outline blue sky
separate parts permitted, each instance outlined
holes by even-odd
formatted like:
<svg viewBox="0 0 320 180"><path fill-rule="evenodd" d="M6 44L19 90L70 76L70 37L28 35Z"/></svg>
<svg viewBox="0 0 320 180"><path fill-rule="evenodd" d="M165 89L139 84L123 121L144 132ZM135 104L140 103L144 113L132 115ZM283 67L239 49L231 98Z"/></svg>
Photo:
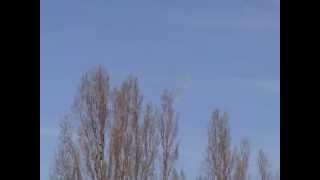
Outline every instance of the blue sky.
<svg viewBox="0 0 320 180"><path fill-rule="evenodd" d="M137 76L145 102L159 102L161 91L166 88L180 93L176 103L176 108L180 115L179 126L181 143L180 159L177 166L182 165L189 179L193 179L198 174L206 142L206 129L213 109L218 108L229 113L233 144L238 144L240 137L249 137L252 147L252 171L254 171L257 149L262 147L270 158L274 170L280 166L280 46L279 0L111 0L41 0L41 40L40 55L41 59L40 100L41 108L40 112L41 124L40 134L41 152L41 180L47 180L57 142L58 124L61 119L70 109L81 75L99 63L104 65L110 74L113 85L117 85L130 74Z"/></svg>

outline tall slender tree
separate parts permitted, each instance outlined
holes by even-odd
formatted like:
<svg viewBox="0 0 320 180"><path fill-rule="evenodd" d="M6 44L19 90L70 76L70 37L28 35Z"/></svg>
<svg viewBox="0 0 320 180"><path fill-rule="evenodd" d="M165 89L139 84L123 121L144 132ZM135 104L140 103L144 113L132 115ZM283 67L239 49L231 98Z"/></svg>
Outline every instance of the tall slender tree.
<svg viewBox="0 0 320 180"><path fill-rule="evenodd" d="M108 119L109 111L108 107L109 99L109 76L100 65L98 67L87 73L83 76L81 81L79 89L78 94L74 103L73 113L75 118L80 121L79 132L79 142L81 150L81 156L84 160L86 176L93 180L99 180L106 179L106 175L107 163L105 156L106 144L105 146L106 131L109 118Z"/></svg>
<svg viewBox="0 0 320 180"><path fill-rule="evenodd" d="M212 115L212 118L208 130L208 145L207 145L205 161L206 173L205 177L209 180L231 180L231 173L233 165L233 160L231 150L231 144L230 129L228 123L228 118L226 113L221 114L218 110L215 110Z"/></svg>
<svg viewBox="0 0 320 180"><path fill-rule="evenodd" d="M144 106L138 84L138 79L130 76L118 88L114 88L110 92L109 76L101 65L83 75L72 109L70 118L66 118L61 122L59 142L51 175L51 180L158 180L185 180L186 176L181 169L180 173L175 165L178 158L179 151L178 134L178 117L174 107L174 96L168 91L164 91L161 97L160 108L149 103ZM227 114L216 110L212 114L208 130L208 141L204 161L205 173L198 177L199 180L249 180L248 174L250 150L250 146L247 139L242 140L238 149L231 153L231 139L228 118ZM269 162L264 152L260 150L258 156L259 179L264 180L271 180L271 174ZM280 179L280 169L278 173L272 177Z"/></svg>
<svg viewBox="0 0 320 180"><path fill-rule="evenodd" d="M158 155L159 136L158 136L156 123L157 121L156 116L156 112L153 107L149 104L147 104L145 108L144 115L144 120L141 131L142 150L141 167L141 172L140 179L143 180L152 180L156 178L156 159Z"/></svg>
<svg viewBox="0 0 320 180"><path fill-rule="evenodd" d="M271 180L271 176L270 167L269 161L264 151L260 149L258 155L257 164L258 162L259 178L261 180Z"/></svg>
<svg viewBox="0 0 320 180"><path fill-rule="evenodd" d="M248 171L249 163L250 151L250 147L248 139L244 139L243 141L242 139L240 146L240 150L235 152L234 157L235 155L235 160L234 175L233 179L236 180L248 180Z"/></svg>
<svg viewBox="0 0 320 180"><path fill-rule="evenodd" d="M51 177L52 180L82 180L82 177L80 167L80 160L79 151L75 145L75 144L72 137L73 137L73 133L70 121L69 122L66 118L61 122L60 127L59 144L57 149L55 162Z"/></svg>
<svg viewBox="0 0 320 180"><path fill-rule="evenodd" d="M177 140L178 126L178 119L173 107L174 99L172 95L166 89L162 95L161 100L162 104L161 105L162 110L161 112L159 124L160 140L160 145L161 152L160 156L161 160L161 179L164 180L168 180L171 176L174 169L174 164L175 162L178 158L178 144Z"/></svg>

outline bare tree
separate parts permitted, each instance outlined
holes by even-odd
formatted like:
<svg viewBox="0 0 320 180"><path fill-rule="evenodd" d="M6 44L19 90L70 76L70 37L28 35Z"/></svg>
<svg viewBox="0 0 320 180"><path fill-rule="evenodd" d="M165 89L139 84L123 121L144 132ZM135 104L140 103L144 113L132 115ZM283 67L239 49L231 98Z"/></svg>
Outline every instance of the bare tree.
<svg viewBox="0 0 320 180"><path fill-rule="evenodd" d="M235 161L234 176L233 180L247 180L248 178L248 169L249 165L250 147L249 142L247 139L243 139L240 145L240 152L236 151L234 155L235 157Z"/></svg>
<svg viewBox="0 0 320 180"><path fill-rule="evenodd" d="M120 89L115 89L113 95L113 119L110 138L110 146L111 150L110 159L113 163L113 166L109 168L110 175L112 172L114 174L109 176L113 179L130 179L137 180L141 175L142 167L141 163L142 159L142 145L141 116L140 118L141 111L141 107L142 97L139 92L137 80L138 79L130 77L122 84Z"/></svg>
<svg viewBox="0 0 320 180"><path fill-rule="evenodd" d="M160 109L150 104L143 106L137 78L130 77L122 83L120 87L110 91L109 82L109 76L102 67L98 67L84 74L81 80L78 92L73 105L72 114L73 123L65 119L61 125L59 144L51 177L52 180L158 180L185 180L186 176L182 170L178 173L175 163L178 158L179 148L177 139L178 127L178 116L174 109L174 99L171 93L164 91L161 97L161 104ZM212 115L208 130L208 144L206 150L204 165L205 173L198 177L199 180L241 180L249 180L248 172L250 149L249 143L246 139L241 142L239 150L235 150L234 154L231 153L231 140L227 114L215 110ZM260 180L270 180L271 176L268 159L262 150L260 150L258 160ZM280 178L280 170L275 178Z"/></svg>
<svg viewBox="0 0 320 180"><path fill-rule="evenodd" d="M51 179L54 180L82 180L82 177L80 167L80 161L79 152L75 145L75 144L72 139L72 131L70 122L66 120L64 120L60 125L60 132L59 143L54 166L53 171L51 175Z"/></svg>
<svg viewBox="0 0 320 180"><path fill-rule="evenodd" d="M230 131L228 123L228 118L226 113L222 114L217 110L212 113L212 119L209 126L208 133L208 144L206 154L205 164L206 170L206 175L205 177L209 180L227 180L231 179L231 173L233 161L231 150L231 142Z"/></svg>
<svg viewBox="0 0 320 180"><path fill-rule="evenodd" d="M108 122L108 118L109 84L109 77L107 73L106 73L100 65L96 68L89 72L84 75L80 84L79 93L75 101L74 106L74 110L73 112L76 118L80 120L79 135L79 142L81 150L81 154L85 164L86 176L92 180L105 180L106 178L107 161L105 159L105 154L106 148L105 144L106 132Z"/></svg>
<svg viewBox="0 0 320 180"><path fill-rule="evenodd" d="M182 171L181 169L179 174L178 171L174 168L173 167L172 174L172 178L170 179L175 180L186 180L185 173L184 175L183 169Z"/></svg>
<svg viewBox="0 0 320 180"><path fill-rule="evenodd" d="M205 180L205 178L201 175L200 175L196 177L196 180Z"/></svg>
<svg viewBox="0 0 320 180"><path fill-rule="evenodd" d="M179 173L175 170L177 169L173 169L172 172L172 180L180 180Z"/></svg>
<svg viewBox="0 0 320 180"><path fill-rule="evenodd" d="M186 176L183 170L181 170L180 173L180 179L182 180L186 180Z"/></svg>
<svg viewBox="0 0 320 180"><path fill-rule="evenodd" d="M156 130L156 113L155 111L150 104L148 104L145 109L144 116L144 120L141 131L142 150L141 165L141 172L140 179L143 180L151 180L155 179L156 174L155 171L156 160L158 151L159 138Z"/></svg>
<svg viewBox="0 0 320 180"><path fill-rule="evenodd" d="M162 109L160 117L159 126L161 150L161 179L164 180L169 180L170 177L174 168L174 162L177 160L178 156L178 144L176 138L177 138L178 126L178 119L173 107L173 97L168 91L164 91L161 98L162 105Z"/></svg>
<svg viewBox="0 0 320 180"><path fill-rule="evenodd" d="M259 178L261 180L271 180L271 175L269 162L266 155L263 150L259 150L257 162L258 162Z"/></svg>
<svg viewBox="0 0 320 180"><path fill-rule="evenodd" d="M111 179L117 179L122 180L126 176L124 175L129 174L130 169L129 164L129 159L128 155L131 142L131 136L127 133L129 127L128 123L129 117L128 94L127 95L128 89L128 84L125 82L119 90L115 89L114 91L113 108L113 121L111 139L110 144L111 142L111 158L113 162L114 166L112 168L113 176L112 174Z"/></svg>
<svg viewBox="0 0 320 180"><path fill-rule="evenodd" d="M131 135L133 139L132 150L134 152L130 153L132 154L131 162L133 163L133 175L132 179L134 180L138 180L139 177L141 173L142 149L141 130L141 124L140 120L142 96L139 91L137 78L135 78L129 77L129 87L130 87L129 91L129 95L130 99L128 103L129 104L131 128L130 127L131 133Z"/></svg>

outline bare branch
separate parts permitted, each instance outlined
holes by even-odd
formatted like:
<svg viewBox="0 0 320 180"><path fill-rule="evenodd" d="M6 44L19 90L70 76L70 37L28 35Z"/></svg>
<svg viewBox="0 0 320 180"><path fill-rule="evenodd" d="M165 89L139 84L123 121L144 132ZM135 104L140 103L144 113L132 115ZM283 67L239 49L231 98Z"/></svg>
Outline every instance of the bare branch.
<svg viewBox="0 0 320 180"><path fill-rule="evenodd" d="M222 114L217 110L213 112L212 117L208 131L208 143L205 162L206 168L206 176L208 180L227 180L231 179L231 173L233 162L232 154L230 149L231 143L230 131L228 123L228 118L226 113Z"/></svg>
<svg viewBox="0 0 320 180"><path fill-rule="evenodd" d="M174 167L174 162L177 160L178 156L178 144L176 139L178 130L177 117L175 112L173 108L173 98L171 94L167 91L164 91L164 92L161 99L162 101L162 111L160 116L159 129L160 134L161 150L161 174L162 180L169 180L170 177Z"/></svg>
<svg viewBox="0 0 320 180"><path fill-rule="evenodd" d="M235 157L235 161L234 178L232 179L237 180L247 180L248 178L248 169L249 165L250 147L249 142L247 139L243 139L240 145L240 152L236 151L234 155Z"/></svg>
<svg viewBox="0 0 320 180"><path fill-rule="evenodd" d="M262 151L264 150L259 150L258 157L257 161L258 161L259 177L262 180L271 180L271 176L269 160L268 161L266 154Z"/></svg>

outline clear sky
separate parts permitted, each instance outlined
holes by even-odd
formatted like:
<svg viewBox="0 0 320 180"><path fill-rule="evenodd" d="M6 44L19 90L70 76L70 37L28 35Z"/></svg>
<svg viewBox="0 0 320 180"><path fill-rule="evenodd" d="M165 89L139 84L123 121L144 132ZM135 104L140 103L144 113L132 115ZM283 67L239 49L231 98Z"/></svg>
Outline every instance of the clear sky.
<svg viewBox="0 0 320 180"><path fill-rule="evenodd" d="M40 113L41 123L40 133L41 137L41 180L47 180L52 163L57 142L58 124L61 119L70 109L81 75L99 63L104 65L111 76L113 86L117 85L130 74L137 76L145 101L159 102L161 91L166 88L179 92L176 108L180 115L179 126L179 136L181 140L178 167L182 165L189 179L193 179L198 173L206 142L206 129L213 109L218 108L229 113L233 144L238 144L240 137L249 137L252 145L252 167L251 171L255 171L255 162L258 148L264 148L275 170L280 166L280 46L279 0L41 0L41 87L41 109Z"/></svg>

